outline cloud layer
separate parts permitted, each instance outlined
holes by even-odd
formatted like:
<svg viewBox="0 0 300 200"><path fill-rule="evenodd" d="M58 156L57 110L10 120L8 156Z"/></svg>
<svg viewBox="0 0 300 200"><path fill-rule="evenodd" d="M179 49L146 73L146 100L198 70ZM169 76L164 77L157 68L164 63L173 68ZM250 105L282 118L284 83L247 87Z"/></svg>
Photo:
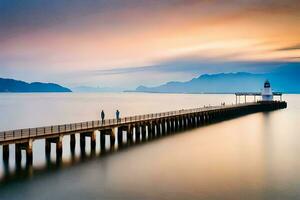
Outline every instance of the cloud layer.
<svg viewBox="0 0 300 200"><path fill-rule="evenodd" d="M197 73L248 69L247 63L253 63L266 62L271 63L299 61L300 9L300 5L297 0L288 0L284 1L276 0L231 0L227 1L215 0L125 0L84 0L48 0L44 1L32 0L23 1L15 0L0 0L0 76L9 76L22 79L27 71L27 81L56 81L73 85L81 84L70 78L66 78L65 74L82 73L81 82L95 85L112 84L116 82L122 86L139 84L139 81L128 82L128 70L132 73L141 73L147 71L144 81L150 84L156 84L171 78L188 79ZM94 72L94 78L90 79L90 72ZM240 63L230 66L226 63ZM261 70L258 65L255 70Z"/></svg>

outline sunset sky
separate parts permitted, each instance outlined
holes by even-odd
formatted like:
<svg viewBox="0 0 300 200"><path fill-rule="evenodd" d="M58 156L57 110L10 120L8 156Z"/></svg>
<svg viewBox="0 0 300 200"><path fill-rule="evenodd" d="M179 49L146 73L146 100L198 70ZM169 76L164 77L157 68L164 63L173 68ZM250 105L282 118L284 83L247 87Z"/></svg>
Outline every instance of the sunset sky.
<svg viewBox="0 0 300 200"><path fill-rule="evenodd" d="M172 80L187 80L205 73L232 72L240 71L257 72L263 72L270 71L284 63L300 62L300 0L123 0L28 0L24 1L16 0L0 0L0 77L14 78L29 81L55 82L71 87L84 85L89 86L124 88L134 88L140 84L153 86Z"/></svg>

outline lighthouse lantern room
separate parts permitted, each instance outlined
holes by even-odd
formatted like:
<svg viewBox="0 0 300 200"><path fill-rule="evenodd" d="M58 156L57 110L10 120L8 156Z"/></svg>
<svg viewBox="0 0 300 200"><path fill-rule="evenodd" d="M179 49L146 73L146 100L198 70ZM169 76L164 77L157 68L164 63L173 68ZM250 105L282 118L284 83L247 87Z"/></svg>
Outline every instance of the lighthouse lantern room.
<svg viewBox="0 0 300 200"><path fill-rule="evenodd" d="M270 83L267 79L264 84L264 87L262 91L262 101L273 101L273 94Z"/></svg>

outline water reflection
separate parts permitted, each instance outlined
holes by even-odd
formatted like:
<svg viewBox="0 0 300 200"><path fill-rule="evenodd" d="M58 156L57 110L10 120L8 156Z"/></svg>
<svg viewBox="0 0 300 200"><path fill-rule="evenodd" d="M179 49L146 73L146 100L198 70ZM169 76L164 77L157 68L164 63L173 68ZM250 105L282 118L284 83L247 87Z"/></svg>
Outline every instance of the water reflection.
<svg viewBox="0 0 300 200"><path fill-rule="evenodd" d="M100 159L111 154L127 150L131 148L147 144L163 137L170 136L175 134L182 133L184 130L179 130L176 132L166 132L162 134L156 133L152 138L147 130L145 136L141 138L135 137L141 134L134 134L133 140L128 140L126 132L121 133L123 134L124 141L119 144L114 142L114 146L110 142L106 143L105 148L100 148L100 139L100 135L99 131L96 135L96 141L92 143L91 139L87 138L83 140L80 138L80 134L76 134L69 136L65 136L63 139L63 155L61 152L57 152L55 148L55 144L51 144L51 146L47 146L44 140L40 140L34 148L40 148L40 144L45 143L45 150L44 158L45 162L44 165L39 164L37 167L36 163L26 159L23 160L15 157L15 166L10 166L8 160L7 162L3 161L3 167L4 171L3 175L0 179L0 184L7 184L10 182L23 180L30 179L33 175L37 176L42 174L49 173L91 161L95 159ZM106 134L106 141L110 141L110 136ZM193 127L187 127L185 130L189 130ZM21 161L25 160L25 164L22 165ZM139 133L140 130L134 130ZM39 160L42 158L38 158Z"/></svg>

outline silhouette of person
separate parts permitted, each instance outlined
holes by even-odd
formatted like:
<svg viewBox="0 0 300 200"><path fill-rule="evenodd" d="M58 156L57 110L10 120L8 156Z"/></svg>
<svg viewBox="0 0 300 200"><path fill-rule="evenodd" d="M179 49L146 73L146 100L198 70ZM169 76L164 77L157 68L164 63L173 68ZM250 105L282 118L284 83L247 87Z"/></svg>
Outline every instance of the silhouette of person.
<svg viewBox="0 0 300 200"><path fill-rule="evenodd" d="M101 112L101 116L102 124L104 124L104 122L105 114L103 110Z"/></svg>
<svg viewBox="0 0 300 200"><path fill-rule="evenodd" d="M118 109L116 112L116 116L117 122L118 122L120 118L120 113Z"/></svg>

